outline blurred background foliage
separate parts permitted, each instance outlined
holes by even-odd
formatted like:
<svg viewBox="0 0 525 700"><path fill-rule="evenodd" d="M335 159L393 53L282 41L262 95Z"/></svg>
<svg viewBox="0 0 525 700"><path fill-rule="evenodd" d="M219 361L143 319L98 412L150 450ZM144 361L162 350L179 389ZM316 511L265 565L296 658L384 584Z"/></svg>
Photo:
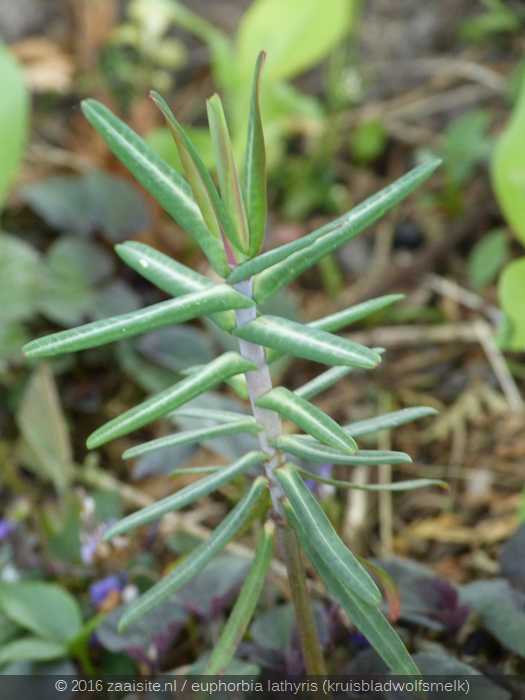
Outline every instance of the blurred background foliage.
<svg viewBox="0 0 525 700"><path fill-rule="evenodd" d="M78 106L84 96L96 97L116 111L168 161L179 167L175 146L147 94L152 87L163 93L212 168L204 99L217 90L224 98L238 155L242 151L253 64L260 48L268 52L262 92L270 181L270 221L267 246L288 242L343 212L409 168L430 151L444 157L444 165L431 184L367 234L321 264L272 304L283 317L310 319L381 293L405 291L407 300L360 325L352 336L388 348L382 370L365 378L358 374L334 388L322 401L343 421L420 403L437 407L439 419L397 431L395 447L388 432L370 438L372 446L410 451L422 472L451 482L451 493L341 496L328 487L318 493L328 514L355 549L382 562L392 619L400 619L423 668L451 664L523 670L525 613L523 457L523 385L525 378L525 132L524 7L518 0L443 0L439 3L342 0L66 0L61 3L0 0L0 217L0 506L0 665L4 672L29 671L51 661L60 667L102 672L187 668L207 655L245 573L253 539L218 558L170 605L122 636L115 631L123 606L193 548L243 490L234 482L193 510L113 545L100 544L101 532L125 510L145 505L172 490L174 468L207 464L206 446L144 456L128 467L119 459L126 440L87 455L84 437L101 422L172 382L189 366L205 362L232 340L214 328L192 324L159 330L143 338L34 366L22 359L20 348L30 337L132 309L161 299L152 287L120 266L111 245L130 238L146 242L209 274L204 260L113 158L81 116ZM232 671L300 670L301 663L287 595L277 571ZM340 669L378 668L365 642L345 627L339 613L320 599L318 615L323 641ZM243 454L247 446L239 438L213 441L226 461ZM283 359L274 370L293 387L309 378L306 365L290 371ZM211 394L205 405L238 406L231 394ZM150 438L162 435L172 421L147 431ZM395 473L411 478L410 464ZM181 427L196 427L195 419L184 419ZM180 472L177 485L193 478ZM387 467L378 478L393 478ZM371 478L357 469L356 480Z"/></svg>

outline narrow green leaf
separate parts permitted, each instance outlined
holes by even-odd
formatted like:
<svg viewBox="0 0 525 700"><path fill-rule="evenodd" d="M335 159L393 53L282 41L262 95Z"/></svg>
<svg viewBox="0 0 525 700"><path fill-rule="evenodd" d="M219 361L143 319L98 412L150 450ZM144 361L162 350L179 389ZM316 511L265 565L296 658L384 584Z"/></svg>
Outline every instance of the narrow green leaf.
<svg viewBox="0 0 525 700"><path fill-rule="evenodd" d="M243 174L243 193L247 214L250 236L248 253L251 258L258 254L264 241L267 216L267 191L266 152L260 104L260 90L261 74L266 56L265 52L260 52L257 59L254 76Z"/></svg>
<svg viewBox="0 0 525 700"><path fill-rule="evenodd" d="M348 242L376 221L424 182L431 175L441 162L439 159L433 159L417 167L401 178L335 221L299 240L277 249L270 266L266 269L257 277L255 285L255 300L260 303L272 295L282 287L288 284L303 272L327 255ZM291 246L297 244L295 251ZM235 281L239 281L238 273ZM287 247L286 251L281 249ZM275 263L280 257L280 261Z"/></svg>
<svg viewBox="0 0 525 700"><path fill-rule="evenodd" d="M197 407L186 406L174 412L172 417L176 419L177 417L188 418L197 418L204 421L208 420L222 423L226 422L237 421L249 418L249 415L235 411L211 409L205 409L199 406Z"/></svg>
<svg viewBox="0 0 525 700"><path fill-rule="evenodd" d="M259 536L253 561L232 611L218 641L215 645L204 674L209 675L220 675L232 660L239 644L242 640L254 613L264 585L265 580L272 558L275 527L272 522L267 522Z"/></svg>
<svg viewBox="0 0 525 700"><path fill-rule="evenodd" d="M312 479L320 482L338 487L356 490L377 492L384 491L392 492L416 490L433 486L438 486L442 488L448 489L448 484L442 480L430 479L422 479L398 481L388 484L359 484L346 481L327 478L303 468L298 468L301 473L308 479Z"/></svg>
<svg viewBox="0 0 525 700"><path fill-rule="evenodd" d="M307 436L298 435L290 436L278 437L272 444L285 452L315 463L327 463L361 466L388 464L399 464L412 462L410 456L402 452L374 450L360 450L354 454L350 455L341 451L330 448Z"/></svg>
<svg viewBox="0 0 525 700"><path fill-rule="evenodd" d="M213 281L198 273L148 245L133 241L128 241L114 247L117 253L125 263L143 277L159 288L172 296L179 296L183 294L207 290L215 285ZM224 330L229 330L236 325L234 312L222 312L214 315L210 318Z"/></svg>
<svg viewBox="0 0 525 700"><path fill-rule="evenodd" d="M152 331L165 326L183 322L224 310L238 308L246 308L254 304L250 299L240 294L227 285L218 285L208 289L156 304L136 311L83 325L79 327L49 335L30 342L22 349L28 358L47 357L99 346Z"/></svg>
<svg viewBox="0 0 525 700"><path fill-rule="evenodd" d="M267 456L261 452L251 452L230 466L224 468L220 471L190 484L181 490L142 509L124 518L107 530L103 538L107 540L159 519L167 513L176 511L211 493L257 464L261 463Z"/></svg>
<svg viewBox="0 0 525 700"><path fill-rule="evenodd" d="M370 605L379 605L381 601L381 594L372 578L340 538L316 499L304 483L297 468L289 464L274 471L275 475L283 489L297 518L301 523L312 547L328 567L333 571L334 575L351 588L354 593Z"/></svg>
<svg viewBox="0 0 525 700"><path fill-rule="evenodd" d="M294 390L295 395L303 398L309 400L336 384L355 369L347 366L340 367L336 366L327 370L302 386Z"/></svg>
<svg viewBox="0 0 525 700"><path fill-rule="evenodd" d="M388 307L397 302L404 299L405 295L401 294L390 294L366 301L309 323L310 327L329 332L336 332L373 314Z"/></svg>
<svg viewBox="0 0 525 700"><path fill-rule="evenodd" d="M163 114L173 135L185 174L191 187L195 199L200 209L206 224L211 232L221 240L224 233L230 240L235 236L233 224L218 193L214 183L206 167L192 142L182 127L176 119L172 111L164 99L153 90L150 95Z"/></svg>
<svg viewBox="0 0 525 700"><path fill-rule="evenodd" d="M229 267L222 243L219 239L213 236L207 228L197 205L192 196L191 189L183 177L156 155L154 151L131 129L102 104L90 99L82 101L82 109L86 118L99 133L115 156L123 163L143 186L202 249L215 271L222 276L229 274Z"/></svg>
<svg viewBox="0 0 525 700"><path fill-rule="evenodd" d="M419 670L413 661L399 636L378 607L368 604L359 597L326 563L317 550L312 546L308 534L301 521L289 504L285 504L285 513L310 561L324 583L328 592L343 608L353 624L359 629L393 672L398 674L409 675L420 675Z"/></svg>
<svg viewBox="0 0 525 700"><path fill-rule="evenodd" d="M328 333L276 316L264 315L240 327L235 328L232 333L242 339L268 347L282 352L329 365L344 365L366 369L372 369L379 364L381 358L379 354L361 345Z"/></svg>
<svg viewBox="0 0 525 700"><path fill-rule="evenodd" d="M387 429L391 429L422 418L437 415L438 412L433 408L429 407L411 407L387 413L383 415L367 419L346 424L344 428L348 433L354 437L358 437Z"/></svg>
<svg viewBox="0 0 525 700"><path fill-rule="evenodd" d="M224 380L232 389L237 396L243 400L248 400L249 396L247 386L246 379L243 374L239 374ZM195 374L201 371L203 365L196 365L180 371L182 374L189 375Z"/></svg>
<svg viewBox="0 0 525 700"><path fill-rule="evenodd" d="M208 120L214 148L217 167L217 171L221 194L228 213L234 223L235 229L234 238L230 239L234 246L242 252L247 254L249 245L249 234L247 216L241 192L240 183L225 115L221 100L217 94L207 101Z"/></svg>
<svg viewBox="0 0 525 700"><path fill-rule="evenodd" d="M130 459L157 450L168 447L199 443L213 438L222 437L243 433L257 433L262 429L253 418L248 417L243 420L237 421L229 421L222 425L180 432L175 434L156 439L136 446L125 451L123 455L123 459Z"/></svg>
<svg viewBox="0 0 525 700"><path fill-rule="evenodd" d="M189 376L173 386L147 400L107 423L90 435L87 441L87 449L94 449L112 440L127 434L157 419L170 413L190 400L203 393L224 380L238 373L255 369L255 365L245 360L235 352L228 352L211 362L198 373Z"/></svg>
<svg viewBox="0 0 525 700"><path fill-rule="evenodd" d="M349 454L357 452L357 443L331 418L320 409L309 402L283 387L277 387L263 395L256 400L256 405L276 412L283 417L292 421L306 432L324 444Z"/></svg>
<svg viewBox="0 0 525 700"><path fill-rule="evenodd" d="M171 472L170 476L174 477L182 475L207 474L217 472L222 470L225 466L207 466L203 467L199 467L177 468L172 472Z"/></svg>
<svg viewBox="0 0 525 700"><path fill-rule="evenodd" d="M214 556L219 553L243 526L266 497L268 489L267 481L263 477L259 477L252 485L250 489L218 526L206 542L194 549L183 562L178 565L172 572L151 588L134 603L129 608L123 616L119 626L120 631L171 596L203 569Z"/></svg>

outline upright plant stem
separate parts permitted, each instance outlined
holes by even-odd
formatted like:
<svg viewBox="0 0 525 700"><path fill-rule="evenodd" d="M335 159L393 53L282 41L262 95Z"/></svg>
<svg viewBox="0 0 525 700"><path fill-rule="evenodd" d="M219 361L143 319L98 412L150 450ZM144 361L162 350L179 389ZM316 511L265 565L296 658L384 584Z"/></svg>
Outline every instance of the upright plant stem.
<svg viewBox="0 0 525 700"><path fill-rule="evenodd" d="M301 645L306 670L309 675L324 675L326 671L310 598L306 586L306 572L300 548L295 533L288 524L283 512L282 503L284 496L280 485L275 478L274 471L283 461L283 455L271 446L271 442L282 434L281 418L273 411L256 407L255 402L258 397L272 389L271 377L263 346L239 339L240 354L257 365L257 370L246 373L247 387L253 415L263 429L258 435L261 449L270 455L264 467L269 482L273 508L279 530L279 539L282 544ZM256 318L256 308L236 310L237 325L242 326ZM246 280L235 285L236 290L248 296L252 297L252 280Z"/></svg>

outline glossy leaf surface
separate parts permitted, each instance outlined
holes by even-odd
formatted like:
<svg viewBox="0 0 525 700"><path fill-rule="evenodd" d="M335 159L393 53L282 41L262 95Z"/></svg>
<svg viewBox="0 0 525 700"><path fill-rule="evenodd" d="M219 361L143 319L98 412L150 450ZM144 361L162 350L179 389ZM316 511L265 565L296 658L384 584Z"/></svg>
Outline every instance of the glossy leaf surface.
<svg viewBox="0 0 525 700"><path fill-rule="evenodd" d="M254 369L255 365L245 360L236 353L231 352L224 354L210 363L200 371L182 380L174 386L156 395L112 420L94 432L87 440L87 449L94 449L112 440L127 434L157 419L170 413L180 406L228 378L237 374Z"/></svg>
<svg viewBox="0 0 525 700"><path fill-rule="evenodd" d="M159 158L151 148L132 130L106 107L96 100L83 100L82 107L84 114L93 127L97 130L113 153L130 171L143 186L159 203L165 210L191 237L201 248L218 274L225 276L230 271L221 241L212 235L207 228L197 205L193 198L190 186L178 172Z"/></svg>
<svg viewBox="0 0 525 700"><path fill-rule="evenodd" d="M190 553L183 562L176 566L174 570L151 588L134 603L130 607L123 616L120 625L121 630L139 618L171 596L205 567L211 559L223 549L226 545L244 525L266 497L268 490L267 481L260 476L253 484L246 494L218 526L209 538Z"/></svg>
<svg viewBox="0 0 525 700"><path fill-rule="evenodd" d="M357 452L357 444L336 422L316 406L283 387L278 387L261 396L256 402L257 406L274 411L283 417L292 421L306 432L324 444L350 454Z"/></svg>
<svg viewBox="0 0 525 700"><path fill-rule="evenodd" d="M253 452L248 454L234 464L195 482L167 497L157 501L151 505L136 512L126 517L108 529L103 538L107 540L117 535L125 533L156 520L160 518L167 513L176 511L211 493L265 459L264 453Z"/></svg>
<svg viewBox="0 0 525 700"><path fill-rule="evenodd" d="M165 448L188 444L200 443L210 439L243 433L256 433L261 429L253 418L248 417L243 420L237 421L229 421L221 425L176 433L172 435L168 435L136 446L124 452L123 459L130 459L154 451Z"/></svg>
<svg viewBox="0 0 525 700"><path fill-rule="evenodd" d="M381 601L381 594L372 578L342 541L314 496L304 483L297 468L292 465L287 465L274 471L275 475L287 496L294 513L304 529L312 547L323 561L325 565L333 571L334 575L351 588L359 598L371 605L378 605Z"/></svg>
<svg viewBox="0 0 525 700"><path fill-rule="evenodd" d="M259 536L253 562L231 613L218 641L215 645L205 672L208 675L217 675L222 673L234 657L235 652L245 633L252 618L263 588L266 576L271 562L275 529L273 523L267 522Z"/></svg>
<svg viewBox="0 0 525 700"><path fill-rule="evenodd" d="M282 352L329 365L344 365L366 369L373 369L380 361L379 354L361 345L339 337L280 317L264 315L245 325L234 330L233 334L245 340L271 348Z"/></svg>
<svg viewBox="0 0 525 700"><path fill-rule="evenodd" d="M272 295L279 289L288 284L303 272L327 255L348 242L366 228L377 221L388 211L410 194L431 175L442 161L434 159L417 167L401 178L332 223L305 237L302 247L295 252L288 251L286 255L280 262L265 270L258 276L255 285L255 300L260 303Z"/></svg>
<svg viewBox="0 0 525 700"><path fill-rule="evenodd" d="M26 345L23 350L28 357L47 357L94 347L142 334L169 325L179 323L229 309L250 307L253 302L226 285L217 285L210 288L122 315L94 322L69 330L59 332L33 341Z"/></svg>

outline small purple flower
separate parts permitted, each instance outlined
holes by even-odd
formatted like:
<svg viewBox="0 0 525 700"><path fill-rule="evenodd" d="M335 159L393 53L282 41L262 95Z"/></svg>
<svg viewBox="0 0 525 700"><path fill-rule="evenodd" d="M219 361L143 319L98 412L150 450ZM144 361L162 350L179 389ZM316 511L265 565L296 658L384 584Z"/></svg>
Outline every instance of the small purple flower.
<svg viewBox="0 0 525 700"><path fill-rule="evenodd" d="M0 542L5 540L13 533L16 528L16 524L8 519L0 519Z"/></svg>
<svg viewBox="0 0 525 700"><path fill-rule="evenodd" d="M101 606L107 599L110 594L114 592L121 593L125 586L125 575L112 575L94 582L90 587L89 591L92 604L97 607Z"/></svg>
<svg viewBox="0 0 525 700"><path fill-rule="evenodd" d="M370 644L364 635L356 630L350 634L350 638L351 642L356 648L361 650L370 647Z"/></svg>

